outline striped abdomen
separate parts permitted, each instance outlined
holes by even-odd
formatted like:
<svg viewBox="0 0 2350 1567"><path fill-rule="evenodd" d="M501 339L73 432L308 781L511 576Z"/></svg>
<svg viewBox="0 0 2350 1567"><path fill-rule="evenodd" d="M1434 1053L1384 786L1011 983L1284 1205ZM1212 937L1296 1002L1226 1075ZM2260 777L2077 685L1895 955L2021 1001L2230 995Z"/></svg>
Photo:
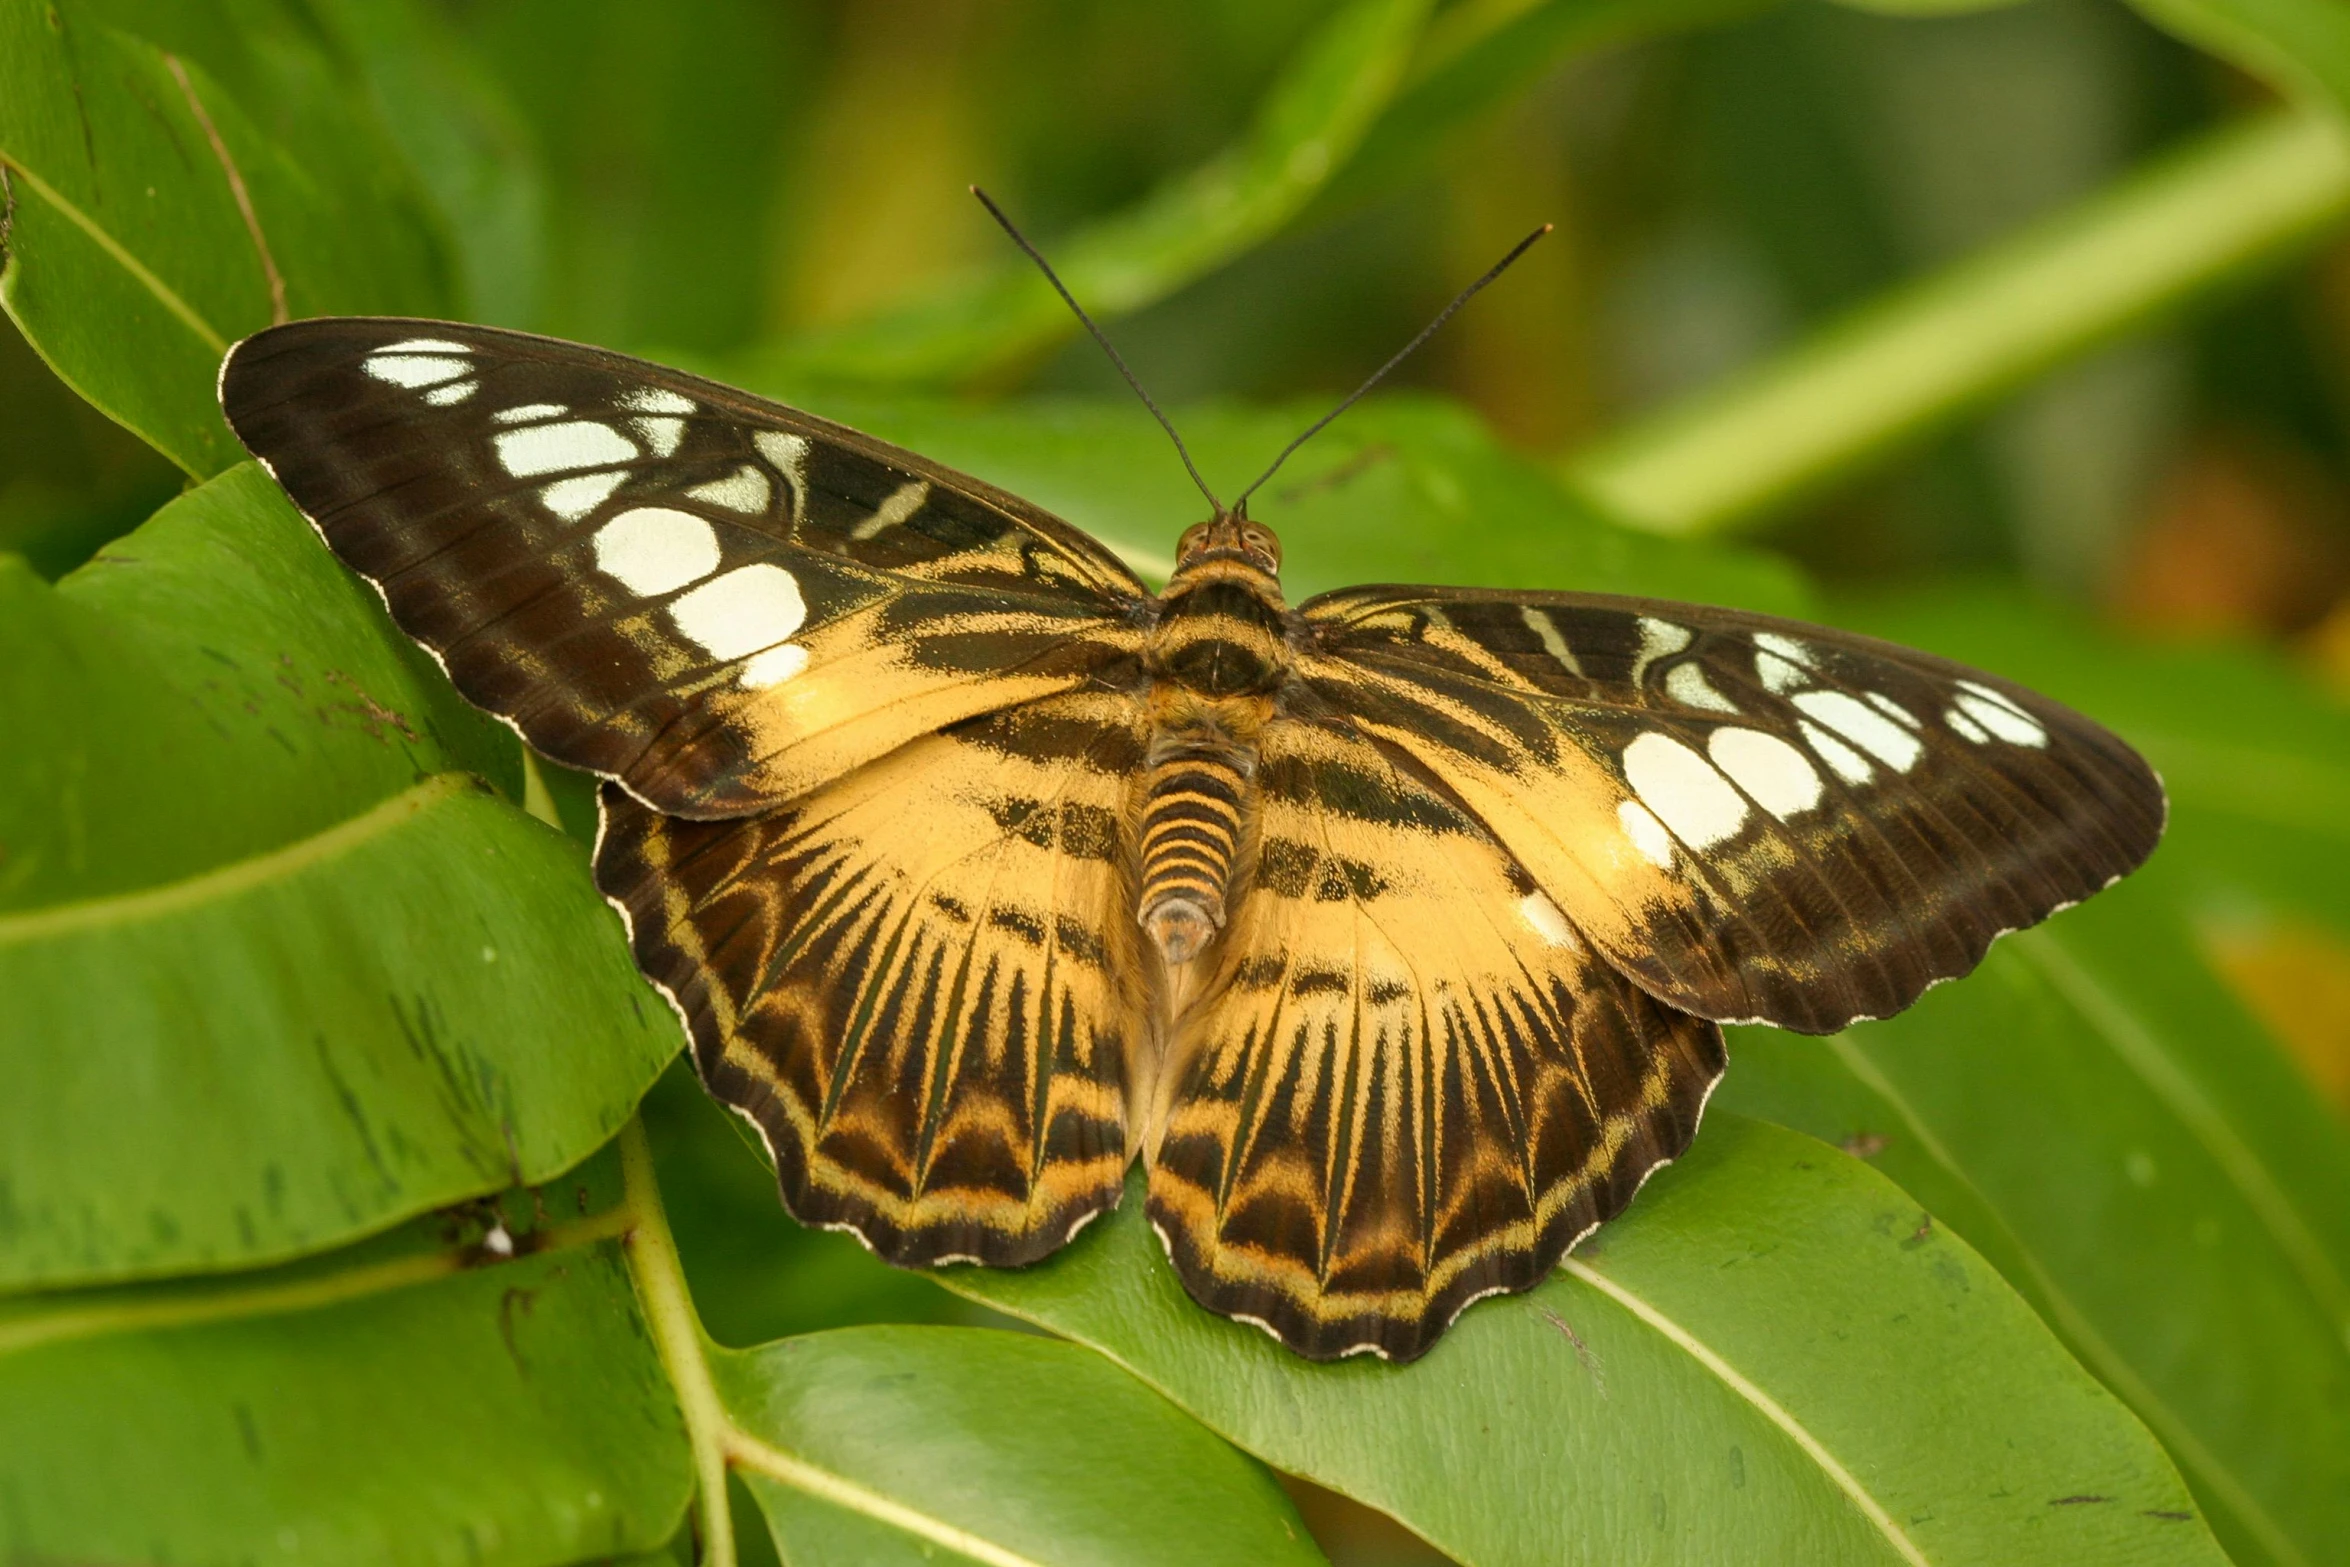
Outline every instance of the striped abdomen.
<svg viewBox="0 0 2350 1567"><path fill-rule="evenodd" d="M1187 963L1209 942L1225 920L1225 895L1240 848L1251 758L1228 743L1204 738L1196 743L1162 741L1146 778L1140 835L1141 889L1138 912L1142 924L1169 964Z"/></svg>

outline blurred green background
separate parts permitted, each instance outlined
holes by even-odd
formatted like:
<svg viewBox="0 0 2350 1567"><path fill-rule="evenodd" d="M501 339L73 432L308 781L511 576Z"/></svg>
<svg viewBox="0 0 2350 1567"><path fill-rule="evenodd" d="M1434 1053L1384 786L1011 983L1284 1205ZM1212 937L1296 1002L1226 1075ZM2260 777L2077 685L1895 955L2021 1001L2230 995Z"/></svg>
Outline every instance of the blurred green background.
<svg viewBox="0 0 2350 1567"><path fill-rule="evenodd" d="M1756 362L1892 285L1983 248L2261 100L2262 88L2107 0L2052 0L1945 16L1895 17L1821 4L1715 4L1719 26L1592 51L1549 70L1370 177L1353 169L1269 241L1117 323L1119 340L1161 400L1329 398L1369 370L1522 232L1547 220L1557 233L1395 378L1459 396L1524 453L1554 457ZM477 317L637 351L721 363L869 313L1006 253L964 186L986 184L1041 242L1136 201L1239 136L1267 86L1332 7L1293 0L1155 7L908 0L836 5L707 0L651 7L610 0L453 1L442 8L449 72L503 161L480 177L467 263ZM2294 639L2318 662L2349 669L2350 253L2333 244L2086 357L1768 518L1758 531L1831 586L2003 576L2158 630ZM54 575L145 515L175 481L161 463L65 392L12 336L0 361L0 535ZM973 390L1114 391L1112 372L1089 343L1066 337L988 369ZM136 4L100 7L167 39ZM1530 9L1478 0L1447 17Z"/></svg>

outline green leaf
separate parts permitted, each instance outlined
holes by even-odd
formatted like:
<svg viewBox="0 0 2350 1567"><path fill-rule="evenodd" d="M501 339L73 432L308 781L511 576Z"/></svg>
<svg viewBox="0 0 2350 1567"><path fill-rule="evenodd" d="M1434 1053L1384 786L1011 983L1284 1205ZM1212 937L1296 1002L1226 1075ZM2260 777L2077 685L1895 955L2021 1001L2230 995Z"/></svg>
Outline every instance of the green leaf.
<svg viewBox="0 0 2350 1567"><path fill-rule="evenodd" d="M1284 541L1284 590L1294 603L1326 589L1376 580L1662 594L1798 614L1809 600L1798 575L1782 561L1759 550L1696 546L1634 532L1605 520L1538 465L1504 451L1471 412L1445 398L1399 395L1366 402L1297 453L1250 506ZM1123 400L1035 398L977 408L955 402L805 389L783 380L772 363L754 362L714 370L973 474L1042 505L1109 544L1145 576L1163 580L1180 530L1207 515L1206 504L1147 412ZM1179 411L1178 428L1209 482L1229 498L1324 409L1216 403Z"/></svg>
<svg viewBox="0 0 2350 1567"><path fill-rule="evenodd" d="M1132 209L1047 244L1056 269L1087 308L1107 317L1140 308L1259 245L1300 211L1348 159L1399 83L1429 8L1428 0L1353 0L1314 33L1270 90L1247 137L1220 156L1170 183ZM1027 262L1012 258L866 321L806 335L791 347L790 362L802 373L850 380L944 380L966 377L1053 343L1078 328L1066 306Z"/></svg>
<svg viewBox="0 0 2350 1567"><path fill-rule="evenodd" d="M785 1559L798 1565L920 1563L944 1553L1001 1564L1312 1563L1323 1559L1273 1477L1126 1373L1078 1347L1014 1333L939 1327L866 1327L822 1333L719 1356L714 1373L733 1420L764 1449L738 1457Z"/></svg>
<svg viewBox="0 0 2350 1567"><path fill-rule="evenodd" d="M779 1202L776 1178L754 1133L704 1091L691 1066L681 1056L647 1094L640 1110L697 1315L711 1335L723 1343L746 1344L862 1323L969 1322L978 1309L939 1287L927 1271L888 1267L849 1234L803 1226L787 1215Z"/></svg>
<svg viewBox="0 0 2350 1567"><path fill-rule="evenodd" d="M431 1207L568 1167L609 1138L677 1045L675 1018L633 972L617 922L591 888L579 846L488 794L474 774L520 792L515 742L464 704L250 465L194 490L56 589L0 560L0 708L41 743L10 748L0 788L0 1203L0 1287L251 1264L337 1243Z"/></svg>
<svg viewBox="0 0 2350 1567"><path fill-rule="evenodd" d="M1509 104L1569 60L1627 40L1726 23L1776 5L1780 0L1538 0L1534 4L1518 3L1461 5L1448 8L1427 28L1403 86L1363 140L1360 150L1332 180L1308 217L1370 202L1429 170L1456 134Z"/></svg>
<svg viewBox="0 0 2350 1567"><path fill-rule="evenodd" d="M1944 595L1872 608L1868 629L1999 669L2110 721L2162 768L2175 799L2170 836L2150 867L2085 907L1999 945L1980 973L1897 1018L1822 1043L1741 1029L1721 1102L1858 1148L1980 1248L2168 1445L2238 1561L2296 1564L2339 1560L2350 1545L2350 1134L2212 973L2199 937L2244 907L2293 910L2350 931L2350 716L2249 653L2120 648L2058 618L1992 595Z"/></svg>
<svg viewBox="0 0 2350 1567"><path fill-rule="evenodd" d="M429 192L452 238L465 319L523 327L537 325L545 292L547 191L528 130L492 75L453 32L447 17L436 8L387 0L311 0L304 12L329 30L339 58L353 62L355 78L345 91L363 94L371 112Z"/></svg>
<svg viewBox="0 0 2350 1567"><path fill-rule="evenodd" d="M2157 24L2263 78L2284 91L2306 94L2329 105L2339 114L2350 115L2350 9L2335 0L2131 0L2136 8Z"/></svg>
<svg viewBox="0 0 2350 1567"><path fill-rule="evenodd" d="M524 1236L525 1256L498 1264L479 1246L455 1247L422 1222L349 1251L234 1279L36 1297L0 1306L0 1549L13 1561L531 1564L649 1549L676 1529L692 1479L677 1407L638 1320L607 1211ZM615 1183L605 1159L575 1179L608 1203Z"/></svg>
<svg viewBox="0 0 2350 1567"><path fill-rule="evenodd" d="M454 304L437 222L395 155L359 117L309 116L298 149L271 139L203 67L95 22L80 5L0 0L0 175L7 177L11 214L0 302L55 371L80 394L198 477L219 472L242 457L212 398L219 357L231 341L278 318L345 312L445 314Z"/></svg>
<svg viewBox="0 0 2350 1567"><path fill-rule="evenodd" d="M1386 1510L1469 1567L1520 1563L1737 1560L1818 1562L2224 1561L2169 1460L2137 1421L2078 1365L1991 1267L1890 1182L1808 1137L1718 1114L1690 1152L1539 1290L1473 1306L1424 1360L1404 1369L1362 1361L1312 1366L1250 1328L1205 1314L1183 1295L1141 1215L1140 1190L1053 1261L1020 1272L951 1271L951 1287L1097 1348L1259 1457Z"/></svg>

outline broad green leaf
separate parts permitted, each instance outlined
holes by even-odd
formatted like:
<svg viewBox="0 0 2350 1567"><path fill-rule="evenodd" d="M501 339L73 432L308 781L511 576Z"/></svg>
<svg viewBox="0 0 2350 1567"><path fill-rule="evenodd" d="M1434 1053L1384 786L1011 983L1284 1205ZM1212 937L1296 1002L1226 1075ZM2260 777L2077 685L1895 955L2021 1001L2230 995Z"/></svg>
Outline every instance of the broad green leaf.
<svg viewBox="0 0 2350 1567"><path fill-rule="evenodd" d="M826 1332L721 1355L714 1370L731 1417L762 1449L737 1460L767 1515L781 1555L801 1567L868 1567L965 1557L997 1564L1091 1564L1312 1563L1323 1559L1273 1477L1134 1378L1084 1349L1023 1334L941 1327L865 1327Z"/></svg>
<svg viewBox="0 0 2350 1567"><path fill-rule="evenodd" d="M1425 396L1393 396L1365 403L1298 452L1250 506L1284 541L1284 589L1293 603L1323 590L1376 580L1659 594L1799 614L1807 600L1795 572L1765 552L1727 547L1698 548L1621 528L1598 516L1541 467L1507 452L1457 403ZM809 396L787 382L778 395L995 483L1048 508L1110 544L1148 578L1164 579L1180 531L1208 513L1161 431L1140 407L1120 400L1029 399L988 407L831 391ZM1324 409L1211 404L1180 411L1177 425L1207 480L1229 499ZM716 368L762 391L777 385L772 364Z"/></svg>
<svg viewBox="0 0 2350 1567"><path fill-rule="evenodd" d="M0 302L55 371L80 394L198 477L218 472L242 457L212 397L220 356L231 341L278 318L345 312L445 314L454 304L438 223L387 143L358 117L307 116L302 145L287 146L262 131L205 67L106 26L72 1L0 0L0 163L14 208Z"/></svg>
<svg viewBox="0 0 2350 1567"><path fill-rule="evenodd" d="M1881 1167L1986 1251L2097 1373L2164 1439L2240 1562L2315 1563L2339 1559L2350 1538L2350 1306L2340 1246L2350 1147L2293 1069L2208 974L2158 885L2123 887L2043 929L2009 938L1975 977L1897 1018L1821 1042L1741 1029L1722 1102L1872 1151Z"/></svg>
<svg viewBox="0 0 2350 1567"><path fill-rule="evenodd" d="M649 1549L672 1534L686 1503L692 1474L675 1402L635 1313L610 1211L576 1212L589 1196L608 1204L617 1184L605 1159L567 1182L555 1202L565 1218L533 1235L518 1218L525 1254L505 1263L423 1221L355 1248L261 1274L24 1298L0 1305L0 1555L22 1562L534 1564Z"/></svg>
<svg viewBox="0 0 2350 1567"><path fill-rule="evenodd" d="M0 560L0 713L41 743L10 748L0 781L0 1208L0 1287L247 1265L337 1243L431 1207L566 1168L608 1139L677 1045L675 1018L633 972L617 922L593 892L579 846L490 795L476 774L518 794L517 748L503 730L466 708L255 467L246 466L192 492L55 589Z"/></svg>
<svg viewBox="0 0 2350 1567"><path fill-rule="evenodd" d="M1141 1215L1140 1191L1057 1258L1022 1272L951 1271L951 1287L1097 1348L1258 1457L1385 1510L1470 1567L1520 1563L1746 1561L1953 1563L2039 1561L2223 1562L2169 1458L2126 1409L2080 1367L1991 1267L1890 1182L1809 1137L1718 1114L1688 1154L1538 1290L1474 1305L1424 1360L1403 1369L1360 1360L1312 1366L1249 1327L1210 1316L1185 1298Z"/></svg>
<svg viewBox="0 0 2350 1567"><path fill-rule="evenodd" d="M2133 5L2155 23L2288 91L2307 94L2350 116L2350 9L2335 0L2132 0Z"/></svg>
<svg viewBox="0 0 2350 1567"><path fill-rule="evenodd" d="M496 85L458 40L440 9L411 0L75 0L75 11L197 64L219 81L277 145L296 151L324 185L374 191L380 203L426 224L450 255L457 277L451 313L525 326L536 309L543 258L541 179L526 135Z"/></svg>
<svg viewBox="0 0 2350 1567"><path fill-rule="evenodd" d="M2000 944L1980 973L1901 1016L1821 1043L1742 1029L1721 1102L1859 1148L1979 1247L2167 1443L2240 1562L2336 1561L2350 1548L2350 1138L2287 1059L2212 975L2198 937L2240 905L2298 911L2349 930L2350 717L2252 655L2220 651L2125 649L1991 595L1942 596L1867 612L1869 629L1999 669L2083 707L2140 745L2163 772L2175 798L2171 833L2151 866L2082 909Z"/></svg>
<svg viewBox="0 0 2350 1567"><path fill-rule="evenodd" d="M350 60L372 113L428 191L452 238L465 319L521 327L537 325L545 291L547 194L528 131L490 73L455 34L439 7L383 0L312 0L307 10L331 32L341 57Z"/></svg>
<svg viewBox="0 0 2350 1567"><path fill-rule="evenodd" d="M1249 133L1225 153L1169 183L1137 206L1072 235L1047 238L1055 267L1087 308L1105 316L1138 309L1255 247L1292 219L1346 162L1401 80L1429 8L1428 0L1352 0L1313 35L1271 88ZM942 380L966 377L1053 343L1078 328L1066 306L1031 265L1015 257L866 321L809 334L791 346L790 362L803 373L853 381Z"/></svg>

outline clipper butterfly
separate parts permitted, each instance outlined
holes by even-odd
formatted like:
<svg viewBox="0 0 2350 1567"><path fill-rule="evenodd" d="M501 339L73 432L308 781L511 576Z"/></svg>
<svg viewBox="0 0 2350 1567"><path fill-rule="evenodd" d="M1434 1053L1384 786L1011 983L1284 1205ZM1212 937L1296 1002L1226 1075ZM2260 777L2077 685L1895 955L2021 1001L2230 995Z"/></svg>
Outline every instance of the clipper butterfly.
<svg viewBox="0 0 2350 1567"><path fill-rule="evenodd" d="M512 332L426 321L322 318L268 329L230 351L220 393L234 431L463 693L555 760L603 775L596 882L624 916L640 967L677 1005L708 1088L760 1128L795 1216L853 1232L892 1263L1020 1265L1048 1255L1120 1198L1130 1162L1147 1163L1149 1213L1191 1295L1311 1356L1419 1356L1471 1300L1532 1285L1689 1142L1724 1061L1720 1022L1751 1019L1817 1033L1893 1012L1977 963L1993 939L2102 889L2147 857L2165 821L2160 782L2114 735L2015 684L1890 644L1751 614L1599 595L1371 585L1286 604L1272 532L1223 508L1183 536L1172 581L1156 593L1087 535L1014 496L833 423L637 359Z"/></svg>

